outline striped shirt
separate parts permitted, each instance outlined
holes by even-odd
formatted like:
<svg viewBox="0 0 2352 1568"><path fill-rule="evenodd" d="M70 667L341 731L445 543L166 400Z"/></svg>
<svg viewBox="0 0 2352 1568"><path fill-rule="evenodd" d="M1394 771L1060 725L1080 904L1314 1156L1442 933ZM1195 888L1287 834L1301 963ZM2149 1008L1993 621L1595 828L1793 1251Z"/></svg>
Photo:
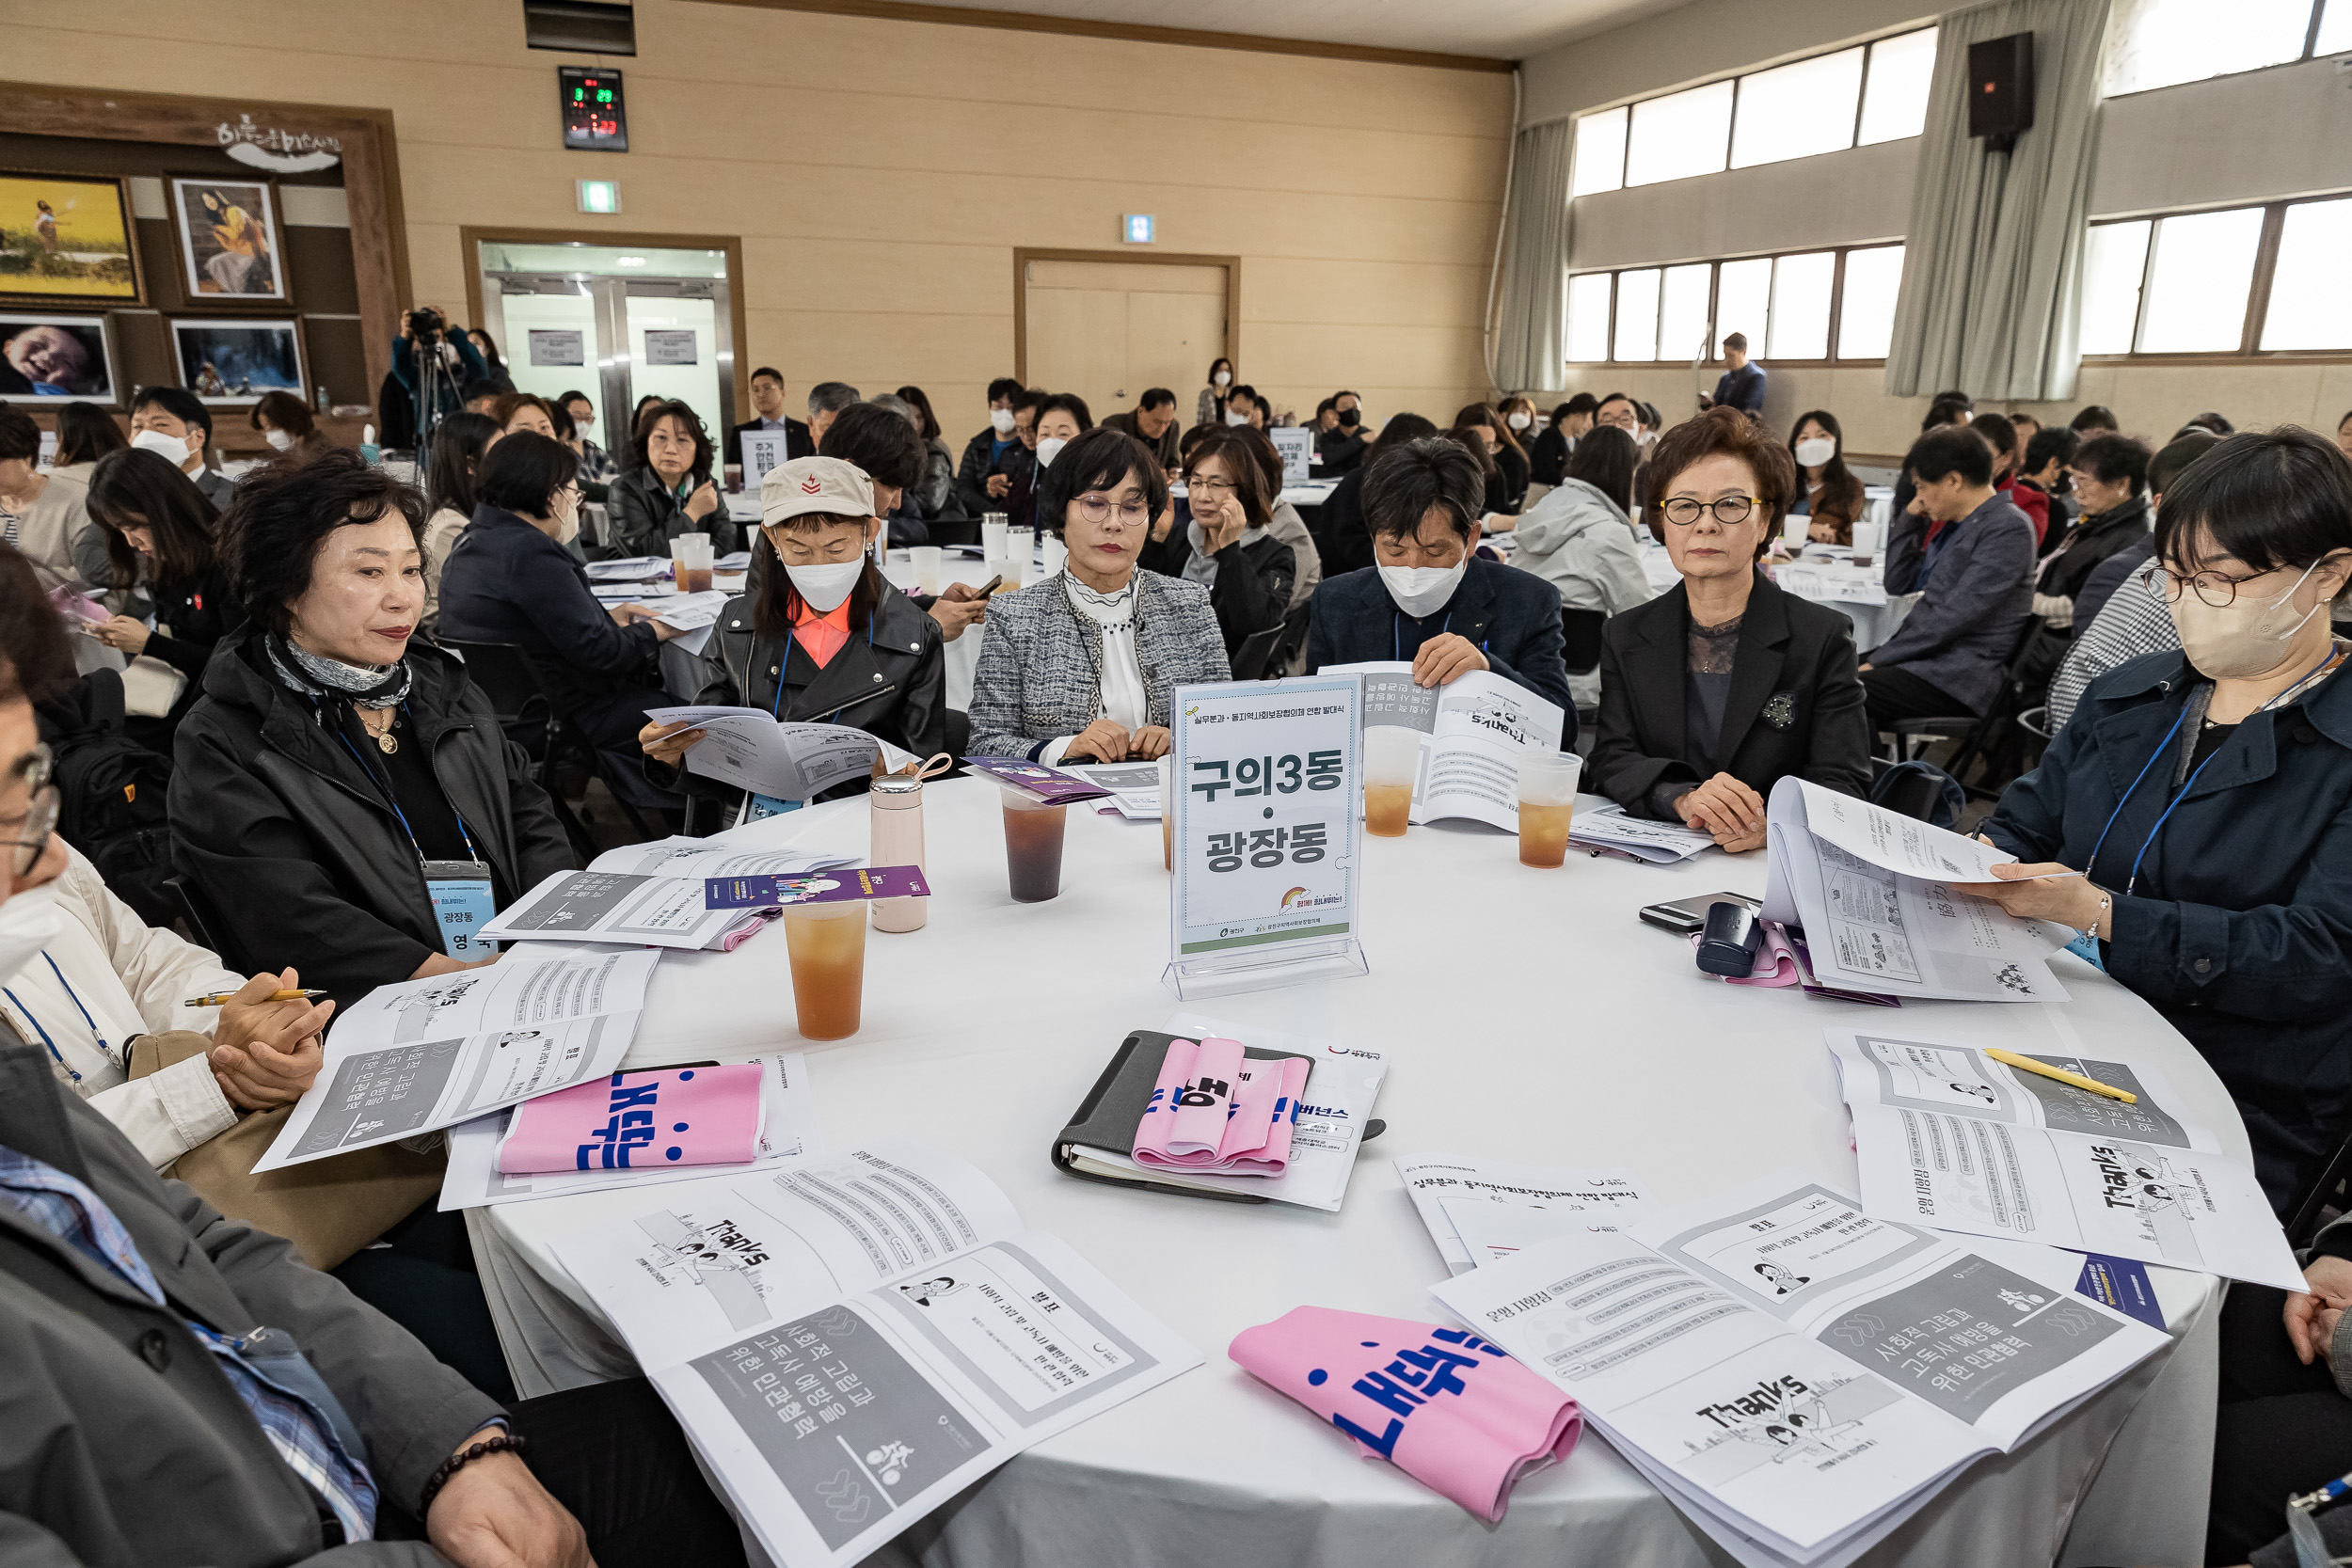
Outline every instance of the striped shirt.
<svg viewBox="0 0 2352 1568"><path fill-rule="evenodd" d="M2137 572L2119 586L2087 628L2081 628L2050 685L2048 696L2048 732L2054 738L2070 720L2086 688L2097 677L2132 659L2151 653L2180 649L2180 640L2162 591L2149 586Z"/></svg>

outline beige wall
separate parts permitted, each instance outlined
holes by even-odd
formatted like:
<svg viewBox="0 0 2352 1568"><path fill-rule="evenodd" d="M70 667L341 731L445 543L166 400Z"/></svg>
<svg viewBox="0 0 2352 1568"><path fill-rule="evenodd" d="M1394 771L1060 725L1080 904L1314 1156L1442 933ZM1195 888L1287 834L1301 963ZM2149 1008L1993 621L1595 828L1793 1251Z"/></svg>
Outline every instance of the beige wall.
<svg viewBox="0 0 2352 1568"><path fill-rule="evenodd" d="M1485 388L1481 325L1513 105L1508 76L776 11L673 0L637 0L638 54L624 69L632 150L626 155L565 152L560 145L554 69L585 57L526 50L516 0L202 0L199 17L163 0L0 0L0 76L22 81L391 108L397 119L410 266L419 296L458 308L465 296L460 225L736 234L743 238L749 364L777 363L799 394L815 379L845 379L871 394L911 381L926 387L954 439L984 424L984 383L1012 370L1013 246L1117 249L1120 213L1156 214L1162 249L1241 256L1240 371L1277 401L1306 407L1341 385L1359 388L1377 414L1410 407L1441 419ZM574 180L617 178L625 211L606 221L575 212Z"/></svg>

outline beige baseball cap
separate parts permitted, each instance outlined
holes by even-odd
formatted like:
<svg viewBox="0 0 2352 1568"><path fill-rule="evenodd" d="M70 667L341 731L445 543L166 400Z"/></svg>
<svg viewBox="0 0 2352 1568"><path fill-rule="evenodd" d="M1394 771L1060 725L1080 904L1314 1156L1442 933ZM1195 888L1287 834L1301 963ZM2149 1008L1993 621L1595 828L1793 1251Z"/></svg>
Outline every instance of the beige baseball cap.
<svg viewBox="0 0 2352 1568"><path fill-rule="evenodd" d="M861 469L843 459L818 456L792 459L769 470L763 479L760 494L762 525L774 525L802 515L817 513L864 519L874 515L874 498L870 481Z"/></svg>

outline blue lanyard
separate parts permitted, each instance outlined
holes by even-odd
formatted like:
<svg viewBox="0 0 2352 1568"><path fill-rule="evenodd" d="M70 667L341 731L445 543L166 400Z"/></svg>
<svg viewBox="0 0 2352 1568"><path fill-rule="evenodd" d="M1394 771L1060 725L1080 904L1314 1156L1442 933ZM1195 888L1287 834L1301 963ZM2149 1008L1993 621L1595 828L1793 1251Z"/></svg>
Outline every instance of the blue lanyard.
<svg viewBox="0 0 2352 1568"><path fill-rule="evenodd" d="M1401 611L1392 608L1392 661L1403 662L1401 648ZM1439 635L1444 636L1450 630L1451 613L1449 610L1445 622L1441 624ZM1481 644L1481 651L1485 652L1485 643ZM1417 626L1421 624L1417 618Z"/></svg>
<svg viewBox="0 0 2352 1568"><path fill-rule="evenodd" d="M426 861L407 818L400 806L388 776L381 779L339 725L334 733L369 778L371 783L382 791L388 804L399 821L421 864ZM469 858L477 862L482 861L479 852L473 845L460 812L453 800L449 804ZM407 713L404 702L401 705L403 715Z"/></svg>
<svg viewBox="0 0 2352 1568"><path fill-rule="evenodd" d="M68 1064L39 1017L22 1000L12 989L0 988L0 991L32 1024L54 1058L76 1085L83 1082L83 1075ZM103 1056L111 1060L113 1054L102 1032L52 956L45 953L41 956L47 961L58 982L84 1018Z"/></svg>

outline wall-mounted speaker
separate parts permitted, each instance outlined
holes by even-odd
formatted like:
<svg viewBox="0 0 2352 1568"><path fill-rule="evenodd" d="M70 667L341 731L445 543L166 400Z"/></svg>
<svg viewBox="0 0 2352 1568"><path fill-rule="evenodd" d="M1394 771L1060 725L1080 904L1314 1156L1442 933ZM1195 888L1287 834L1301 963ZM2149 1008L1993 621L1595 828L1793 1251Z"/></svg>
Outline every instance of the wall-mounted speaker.
<svg viewBox="0 0 2352 1568"><path fill-rule="evenodd" d="M2019 134L2033 127L2034 108L2033 35L2028 32L1974 43L1968 47L1968 118L1970 136L1985 138L1989 150L2007 151L2011 150Z"/></svg>

